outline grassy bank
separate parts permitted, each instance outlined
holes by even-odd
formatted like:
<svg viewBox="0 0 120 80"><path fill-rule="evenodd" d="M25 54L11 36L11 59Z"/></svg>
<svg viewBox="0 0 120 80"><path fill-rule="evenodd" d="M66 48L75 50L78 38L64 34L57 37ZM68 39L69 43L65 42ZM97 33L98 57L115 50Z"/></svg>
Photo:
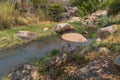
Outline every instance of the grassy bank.
<svg viewBox="0 0 120 80"><path fill-rule="evenodd" d="M15 35L18 31L30 31L36 33L38 37L36 38L38 39L43 36L48 36L52 34L53 33L52 28L52 27L56 24L51 22L46 24L44 23L34 25L24 26L15 28L7 29L9 30L0 31L0 49L3 49L13 47L17 45L22 45L20 44L28 43L26 42L16 38ZM44 32L43 29L44 27L48 27L49 28L48 31Z"/></svg>

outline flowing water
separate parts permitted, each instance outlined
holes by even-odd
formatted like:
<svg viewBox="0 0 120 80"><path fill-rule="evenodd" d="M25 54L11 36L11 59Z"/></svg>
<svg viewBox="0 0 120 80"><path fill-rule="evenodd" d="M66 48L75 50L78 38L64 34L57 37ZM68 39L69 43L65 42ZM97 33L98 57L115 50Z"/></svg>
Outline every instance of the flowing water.
<svg viewBox="0 0 120 80"><path fill-rule="evenodd" d="M2 57L0 57L0 77L9 73L16 65L20 64L27 63L35 59L46 55L50 50L55 49L62 49L63 45L66 49L67 47L68 49L68 44L72 46L70 47L69 48L70 49L76 46L76 45L80 45L79 43L67 42L58 38L53 38L52 40L46 41L38 41L31 43L30 44L23 47L20 47L6 50L0 51L0 56L4 56ZM89 39L87 43L84 43L84 45L86 45L90 43L92 41L90 40Z"/></svg>

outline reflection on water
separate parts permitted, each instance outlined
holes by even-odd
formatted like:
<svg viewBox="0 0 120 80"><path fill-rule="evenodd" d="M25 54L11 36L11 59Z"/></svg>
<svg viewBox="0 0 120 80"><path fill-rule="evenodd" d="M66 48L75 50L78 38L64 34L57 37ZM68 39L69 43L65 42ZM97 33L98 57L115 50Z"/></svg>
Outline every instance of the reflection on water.
<svg viewBox="0 0 120 80"><path fill-rule="evenodd" d="M30 44L26 46L22 47L14 48L15 49L10 49L2 51L0 51L0 56L3 56L1 57L0 58L0 76L3 75L4 75L9 72L12 68L19 64L30 62L32 60L36 58L42 57L42 56L46 55L46 52L47 54L50 50L55 49L62 49L63 45L65 48L73 49L72 48L77 46L75 45L80 45L79 43L68 42L60 39L58 38L54 38L49 41L37 41ZM90 40L86 43L82 44L82 45L86 45L90 43L91 42Z"/></svg>

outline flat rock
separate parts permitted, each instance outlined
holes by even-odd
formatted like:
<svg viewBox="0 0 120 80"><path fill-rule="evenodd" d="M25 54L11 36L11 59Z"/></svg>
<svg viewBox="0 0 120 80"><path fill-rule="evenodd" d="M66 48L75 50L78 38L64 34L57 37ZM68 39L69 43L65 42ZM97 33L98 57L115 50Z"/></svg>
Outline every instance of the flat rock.
<svg viewBox="0 0 120 80"><path fill-rule="evenodd" d="M64 34L60 37L63 37L61 38L67 41L76 42L87 42L87 39L80 34L78 33L67 33L65 34Z"/></svg>
<svg viewBox="0 0 120 80"><path fill-rule="evenodd" d="M32 40L36 38L38 36L34 33L29 31L19 31L15 36L20 39L25 41L28 40Z"/></svg>

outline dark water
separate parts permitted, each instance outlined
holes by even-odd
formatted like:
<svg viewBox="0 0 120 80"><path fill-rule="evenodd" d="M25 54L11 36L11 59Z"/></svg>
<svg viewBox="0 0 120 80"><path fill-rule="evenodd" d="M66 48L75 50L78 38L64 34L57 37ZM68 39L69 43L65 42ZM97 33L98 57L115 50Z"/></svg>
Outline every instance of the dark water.
<svg viewBox="0 0 120 80"><path fill-rule="evenodd" d="M69 50L73 48L74 47L76 47L76 45L80 45L80 43L66 42L66 41L59 39L55 39L53 38L52 40L48 41L37 41L30 44L26 46L22 47L14 48L15 49L10 49L2 51L0 51L0 56L3 56L1 57L0 58L0 77L9 73L16 65L20 64L27 63L35 59L36 58L38 58L46 55L50 50L55 49L62 49L63 45L66 49L70 49ZM89 39L87 43L84 43L84 45L86 45L90 43L92 41L90 40ZM68 48L68 43L72 46Z"/></svg>

